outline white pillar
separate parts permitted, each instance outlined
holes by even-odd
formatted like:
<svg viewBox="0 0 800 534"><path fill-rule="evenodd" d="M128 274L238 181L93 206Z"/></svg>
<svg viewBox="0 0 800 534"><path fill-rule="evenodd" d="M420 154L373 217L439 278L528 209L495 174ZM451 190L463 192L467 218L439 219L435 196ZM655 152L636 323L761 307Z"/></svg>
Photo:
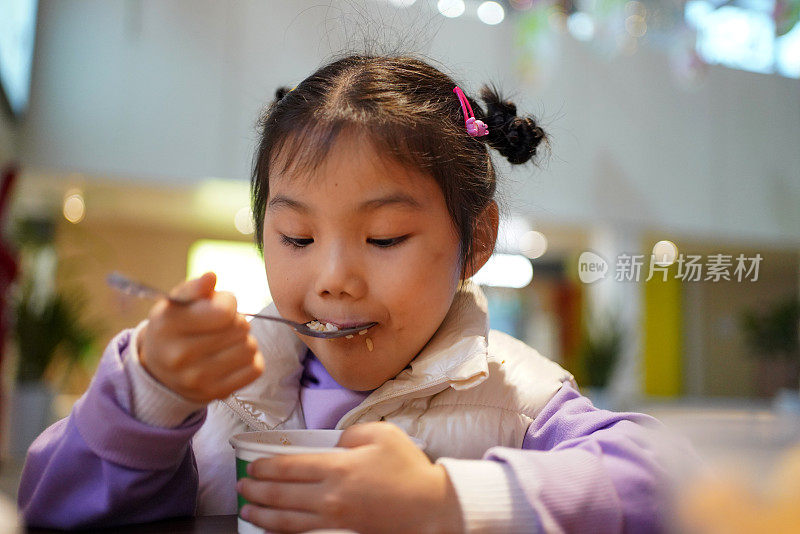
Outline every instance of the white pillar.
<svg viewBox="0 0 800 534"><path fill-rule="evenodd" d="M608 264L608 270L605 277L588 285L587 291L589 316L602 318L604 314L615 314L620 324L627 334L619 359L610 380L607 391L609 401L614 408L623 409L635 403L642 395L643 372L641 359L642 337L642 325L641 314L643 303L643 283L647 276L648 257L649 251L642 250L643 242L641 231L631 225L619 223L596 227L591 233L589 242L591 250L602 257ZM635 256L644 255L639 274L629 281L616 281L618 260L621 255Z"/></svg>

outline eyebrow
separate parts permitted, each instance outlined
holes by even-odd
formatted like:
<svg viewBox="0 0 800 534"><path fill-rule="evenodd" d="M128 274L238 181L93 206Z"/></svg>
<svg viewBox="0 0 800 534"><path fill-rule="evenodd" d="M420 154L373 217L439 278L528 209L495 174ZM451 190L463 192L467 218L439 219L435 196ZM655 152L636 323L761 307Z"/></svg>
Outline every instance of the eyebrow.
<svg viewBox="0 0 800 534"><path fill-rule="evenodd" d="M417 200L407 194L399 193L389 195L365 201L358 206L357 211L373 211L382 207L396 205L396 206L409 208L420 211L423 207ZM297 200L281 195L272 198L267 205L267 209L276 210L286 208L307 214L313 211L309 206Z"/></svg>

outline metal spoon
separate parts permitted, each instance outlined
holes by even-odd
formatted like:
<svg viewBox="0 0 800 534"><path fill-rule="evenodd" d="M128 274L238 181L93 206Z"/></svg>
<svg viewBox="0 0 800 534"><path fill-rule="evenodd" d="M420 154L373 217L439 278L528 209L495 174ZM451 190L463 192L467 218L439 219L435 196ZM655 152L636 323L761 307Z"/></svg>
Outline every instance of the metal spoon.
<svg viewBox="0 0 800 534"><path fill-rule="evenodd" d="M147 298L156 299L163 298L174 304L181 305L191 304L191 300L178 299L159 289L137 282L118 272L113 272L107 276L106 281L110 286L121 293L139 298ZM378 324L374 322L361 326L342 329L334 331L321 331L315 330L303 323L299 323L279 317L239 312L241 315L284 323L291 327L300 334L312 337L331 339L360 333Z"/></svg>

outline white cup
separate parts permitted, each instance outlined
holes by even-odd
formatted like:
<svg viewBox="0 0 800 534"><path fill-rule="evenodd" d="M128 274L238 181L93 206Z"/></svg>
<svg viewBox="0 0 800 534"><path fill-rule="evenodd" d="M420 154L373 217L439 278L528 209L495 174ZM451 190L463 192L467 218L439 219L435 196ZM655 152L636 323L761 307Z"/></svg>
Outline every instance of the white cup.
<svg viewBox="0 0 800 534"><path fill-rule="evenodd" d="M301 429L297 430L279 430L252 432L237 434L230 438L229 443L235 448L236 464L236 480L246 476L247 465L256 459L281 455L314 454L331 452L335 453L344 452L346 448L336 447L343 431L339 430L311 429ZM237 520L239 534L262 534L264 530L246 521L239 516ZM246 502L241 495L237 495L237 514ZM420 449L425 450L425 443L417 438L409 437Z"/></svg>
<svg viewBox="0 0 800 534"><path fill-rule="evenodd" d="M236 475L237 481L241 478L247 476L246 470L248 465L256 459L281 455L312 454L316 453L341 452L345 449L336 446L342 433L342 430L303 430L279 430L241 433L230 438L229 442L234 447L236 456ZM238 516L238 533L243 534L262 534L264 530L246 521ZM241 512L242 507L247 501L239 494L237 500L237 513Z"/></svg>

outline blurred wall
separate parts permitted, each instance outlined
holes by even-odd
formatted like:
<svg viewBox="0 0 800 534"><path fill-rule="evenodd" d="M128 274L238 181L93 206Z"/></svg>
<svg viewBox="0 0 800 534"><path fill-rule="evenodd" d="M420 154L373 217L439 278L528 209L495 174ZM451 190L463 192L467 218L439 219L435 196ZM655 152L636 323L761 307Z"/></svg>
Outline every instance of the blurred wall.
<svg viewBox="0 0 800 534"><path fill-rule="evenodd" d="M765 240L796 245L800 243L800 95L798 80L755 74L712 65L696 87L688 88L673 73L668 52L641 46L634 56L605 60L588 45L565 35L557 40L559 52L540 91L533 93L552 117L551 133L555 136L554 153L542 185L530 193L529 200L543 215L571 221L608 221L623 225L641 225L709 237L745 240Z"/></svg>
<svg viewBox="0 0 800 534"><path fill-rule="evenodd" d="M520 58L512 17L494 28L470 18L446 19L433 10L433 0L421 0L404 12L378 0L317 2L176 0L107 1L44 0L41 5L30 114L19 132L23 162L36 169L118 175L183 182L210 176L243 179L248 176L255 135L254 124L260 107L270 100L277 86L296 83L341 48L360 48L362 41L385 43L379 48L421 52L439 60L472 90L485 81L498 81L524 109L539 113L553 137L553 155L540 175L529 166L510 173L511 207L543 220L647 226L706 235L797 244L800 240L800 152L800 101L797 81L711 66L702 84L688 91L673 77L667 53L642 46L635 55L607 61L594 52L591 43L579 43L567 35L555 36L555 53L544 64L541 84L522 83L513 64Z"/></svg>
<svg viewBox="0 0 800 534"><path fill-rule="evenodd" d="M271 101L278 86L296 84L342 47L360 49L364 40L396 44L404 50L425 52L430 48L451 67L481 79L509 74L508 34L474 20L453 23L436 14L411 9L401 21L393 17L400 12L387 3L371 1L316 2L312 0L286 1L147 0L141 1L41 1L30 113L22 131L24 161L35 168L154 178L170 181L191 181L207 177L248 178L259 109ZM423 41L421 51L410 44L415 38ZM436 33L431 44L425 35Z"/></svg>

